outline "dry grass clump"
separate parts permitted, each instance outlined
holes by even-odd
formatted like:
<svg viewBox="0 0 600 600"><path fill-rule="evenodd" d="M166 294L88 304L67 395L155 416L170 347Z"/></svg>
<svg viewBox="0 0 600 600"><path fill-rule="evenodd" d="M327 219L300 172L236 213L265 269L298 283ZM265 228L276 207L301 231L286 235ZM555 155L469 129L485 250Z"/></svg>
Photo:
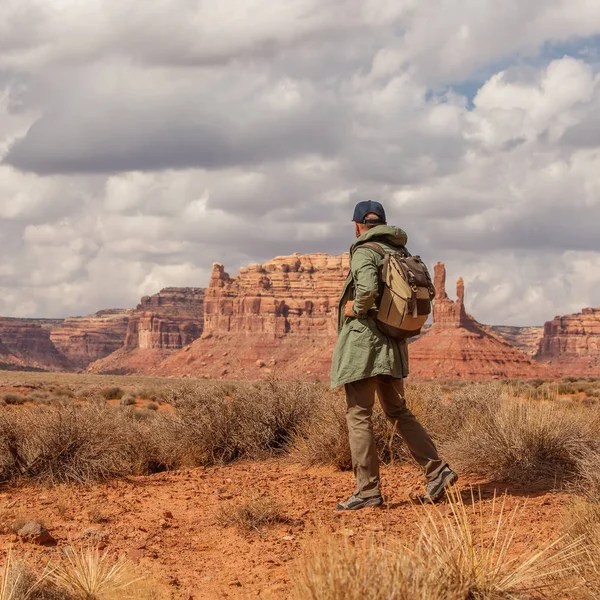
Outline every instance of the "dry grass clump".
<svg viewBox="0 0 600 600"><path fill-rule="evenodd" d="M119 387L114 386L105 388L100 391L100 395L106 399L106 400L121 399L125 393L123 389Z"/></svg>
<svg viewBox="0 0 600 600"><path fill-rule="evenodd" d="M115 562L110 558L108 549L103 553L96 547L88 547L78 550L71 548L66 548L62 554L62 559L51 571L49 576L51 581L59 588L68 593L71 598L85 600L109 598L126 598L128 590L139 580L132 572L124 556L119 557Z"/></svg>
<svg viewBox="0 0 600 600"><path fill-rule="evenodd" d="M505 481L539 481L565 478L575 475L581 458L600 446L598 431L599 418L596 411L582 407L575 409L553 403L525 401L503 394L487 404L477 403L477 409L464 413L463 426L453 432L453 438L444 440L441 445L442 451L458 469Z"/></svg>
<svg viewBox="0 0 600 600"><path fill-rule="evenodd" d="M268 496L253 495L242 502L241 504L229 503L221 507L217 514L217 520L220 525L225 526L236 526L248 531L253 530L257 531L262 528L272 526L276 524L289 522L289 517L286 516L278 502Z"/></svg>
<svg viewBox="0 0 600 600"><path fill-rule="evenodd" d="M351 458L346 419L346 404L343 398L337 394L325 394L321 402L312 407L311 414L307 416L307 420L299 428L293 441L293 458L307 465L324 464L334 464L338 469L346 470L351 468Z"/></svg>
<svg viewBox="0 0 600 600"><path fill-rule="evenodd" d="M0 480L5 481L20 477L28 478L50 483L95 481L139 473L151 472L161 461L162 453L158 447L158 436L146 425L142 427L126 411L99 404L82 406L75 404L60 404L49 406L40 406L2 411L0 415Z"/></svg>
<svg viewBox="0 0 600 600"><path fill-rule="evenodd" d="M122 406L130 406L135 405L136 401L136 397L132 394L127 393L120 398L119 404Z"/></svg>
<svg viewBox="0 0 600 600"><path fill-rule="evenodd" d="M586 551L580 539L566 544L560 540L545 544L541 550L517 549L513 543L522 506L508 511L503 501L493 504L491 515L485 517L481 503L469 506L455 493L449 500L452 514L445 518L436 508L422 524L420 536L414 545L395 543L379 544L372 540L354 547L347 540L331 538L310 548L296 572L292 597L297 600L382 600L386 598L397 600L465 600L540 597L555 597L560 588L567 589L575 572L573 561Z"/></svg>
<svg viewBox="0 0 600 600"><path fill-rule="evenodd" d="M36 576L33 572L24 562L15 560L11 550L4 562L0 575L0 600L50 600L49 595L43 595L42 589L42 585L46 577L45 573L41 576Z"/></svg>
<svg viewBox="0 0 600 600"><path fill-rule="evenodd" d="M351 457L346 419L346 403L342 395L329 392L323 394L322 400L312 406L303 424L299 427L292 443L293 447L292 454L295 459L307 465L326 464L334 464L338 469L346 470L351 468ZM378 453L381 461L386 464L398 460L406 460L407 452L401 437L396 431L392 423L387 420L380 406L376 403L373 414L373 428L377 443Z"/></svg>
<svg viewBox="0 0 600 600"><path fill-rule="evenodd" d="M48 400L50 395L48 391L36 390L28 394L27 400L31 402L42 402Z"/></svg>
<svg viewBox="0 0 600 600"><path fill-rule="evenodd" d="M578 574L578 578L581 583L571 596L578 600L597 600L600 596L600 542L600 504L585 498L576 496L570 502L566 511L564 524L567 540L581 539L585 543L586 551L584 555L575 557L572 563Z"/></svg>
<svg viewBox="0 0 600 600"><path fill-rule="evenodd" d="M8 405L21 405L26 402L26 398L20 394L12 393L6 393L2 395L3 402Z"/></svg>
<svg viewBox="0 0 600 600"><path fill-rule="evenodd" d="M586 452L580 457L577 463L577 479L575 483L575 489L591 501L599 502L600 496L600 451L596 450Z"/></svg>
<svg viewBox="0 0 600 600"><path fill-rule="evenodd" d="M49 564L39 576L24 561L15 561L11 554L6 558L0 577L0 600L158 600L161 596L155 586L140 582L141 578L135 575L128 562L123 557L113 560L109 555L109 550L101 553L95 545L79 549L65 548L56 564Z"/></svg>
<svg viewBox="0 0 600 600"><path fill-rule="evenodd" d="M153 388L145 387L138 390L135 394L138 398L145 400L156 401L162 400L163 392Z"/></svg>
<svg viewBox="0 0 600 600"><path fill-rule="evenodd" d="M216 383L189 383L172 390L167 399L176 409L173 419L178 450L182 453L179 460L185 464L205 465L226 463L241 458L261 459L285 451L291 440L305 421L310 413L328 391L323 386L301 381L280 381L275 379L260 383L251 383L235 386Z"/></svg>

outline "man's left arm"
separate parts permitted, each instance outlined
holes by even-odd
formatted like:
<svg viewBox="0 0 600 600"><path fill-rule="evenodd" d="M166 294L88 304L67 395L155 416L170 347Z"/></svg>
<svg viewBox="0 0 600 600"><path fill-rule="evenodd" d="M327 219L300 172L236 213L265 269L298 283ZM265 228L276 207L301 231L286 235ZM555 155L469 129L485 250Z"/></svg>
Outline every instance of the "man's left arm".
<svg viewBox="0 0 600 600"><path fill-rule="evenodd" d="M378 268L375 256L373 252L367 249L362 249L358 248L353 254L350 267L351 268L355 291L355 298L351 306L347 306L345 312L346 316L352 316L362 318L366 317L367 313L374 305L379 293L379 275Z"/></svg>

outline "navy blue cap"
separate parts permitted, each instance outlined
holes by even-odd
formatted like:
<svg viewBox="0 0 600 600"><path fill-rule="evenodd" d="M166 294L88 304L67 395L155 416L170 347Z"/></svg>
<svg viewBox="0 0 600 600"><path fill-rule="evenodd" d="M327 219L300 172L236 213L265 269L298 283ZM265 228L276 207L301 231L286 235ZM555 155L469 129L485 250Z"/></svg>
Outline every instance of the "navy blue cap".
<svg viewBox="0 0 600 600"><path fill-rule="evenodd" d="M361 201L355 206L354 213L352 220L355 222L369 224L386 223L386 216L384 208L379 202L368 200L366 201ZM369 214L373 214L377 215L377 219L373 218L366 219L365 217Z"/></svg>

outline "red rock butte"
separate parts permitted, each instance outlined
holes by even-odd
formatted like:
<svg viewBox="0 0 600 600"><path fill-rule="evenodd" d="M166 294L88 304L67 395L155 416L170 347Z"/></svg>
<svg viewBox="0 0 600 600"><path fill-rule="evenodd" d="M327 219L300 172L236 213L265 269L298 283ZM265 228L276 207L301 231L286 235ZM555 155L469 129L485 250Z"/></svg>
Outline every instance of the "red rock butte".
<svg viewBox="0 0 600 600"><path fill-rule="evenodd" d="M204 328L205 334L239 333L249 335L259 333L273 336L296 335L335 336L337 332L337 302L349 265L347 255L331 256L325 254L281 256L263 264L253 264L241 269L238 277L230 277L225 271L223 265L215 262L206 296Z"/></svg>
<svg viewBox="0 0 600 600"><path fill-rule="evenodd" d="M600 308L584 308L581 313L564 316L557 316L551 321L545 323L543 336L539 343L538 351L536 357L539 361L551 365L560 375L600 375Z"/></svg>
<svg viewBox="0 0 600 600"><path fill-rule="evenodd" d="M465 287L462 278L457 281L457 300L451 300L446 293L446 272L444 264L440 262L434 266L434 282L436 293L434 304L432 325L424 335L409 346L411 374L419 378L467 378L471 379L521 377L532 377L544 373L544 368L537 365L523 352L477 322L465 309Z"/></svg>
<svg viewBox="0 0 600 600"><path fill-rule="evenodd" d="M88 371L100 373L149 373L171 353L190 344L202 334L204 321L204 300L205 290L201 288L181 288L169 287L151 296L144 296L134 311L130 311L120 348L107 356L94 362L88 367Z"/></svg>
<svg viewBox="0 0 600 600"><path fill-rule="evenodd" d="M225 376L237 378L250 378L276 370L280 375L328 378L332 350L337 334L337 302L349 268L348 254L333 256L322 253L305 255L297 254L277 257L263 264L252 264L242 268L237 276L230 276L221 264L215 262L205 300L204 332L201 338L184 350L169 357L157 370L158 374Z"/></svg>
<svg viewBox="0 0 600 600"><path fill-rule="evenodd" d="M57 327L53 328L50 334L50 339L54 345L68 360L72 368L85 368L92 362L108 356L123 346L132 310L104 310L92 315L81 317L70 317L66 319Z"/></svg>
<svg viewBox="0 0 600 600"><path fill-rule="evenodd" d="M17 368L23 368L45 370L65 370L70 367L68 359L59 352L50 339L51 328L61 321L11 318L0 317L0 368L8 369Z"/></svg>

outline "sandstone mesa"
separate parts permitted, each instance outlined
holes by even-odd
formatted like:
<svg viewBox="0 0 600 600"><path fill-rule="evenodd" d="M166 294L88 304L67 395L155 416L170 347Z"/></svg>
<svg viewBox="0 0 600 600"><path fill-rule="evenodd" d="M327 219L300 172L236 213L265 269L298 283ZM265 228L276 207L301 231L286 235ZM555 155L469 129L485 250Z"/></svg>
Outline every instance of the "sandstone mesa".
<svg viewBox="0 0 600 600"><path fill-rule="evenodd" d="M166 288L142 299L136 309L108 309L92 315L61 320L0 318L0 368L147 374L204 377L258 378L275 372L279 375L326 379L337 332L337 301L349 267L348 254L335 256L317 253L280 256L266 262L241 268L239 274L231 277L220 263L214 264L208 288ZM435 265L436 294L431 326L410 345L410 369L412 378L461 378L478 379L564 375L600 375L600 309L585 308L581 313L554 318L543 327L510 327L482 325L466 311L464 281L458 279L456 300L451 300L446 292L444 263Z"/></svg>

